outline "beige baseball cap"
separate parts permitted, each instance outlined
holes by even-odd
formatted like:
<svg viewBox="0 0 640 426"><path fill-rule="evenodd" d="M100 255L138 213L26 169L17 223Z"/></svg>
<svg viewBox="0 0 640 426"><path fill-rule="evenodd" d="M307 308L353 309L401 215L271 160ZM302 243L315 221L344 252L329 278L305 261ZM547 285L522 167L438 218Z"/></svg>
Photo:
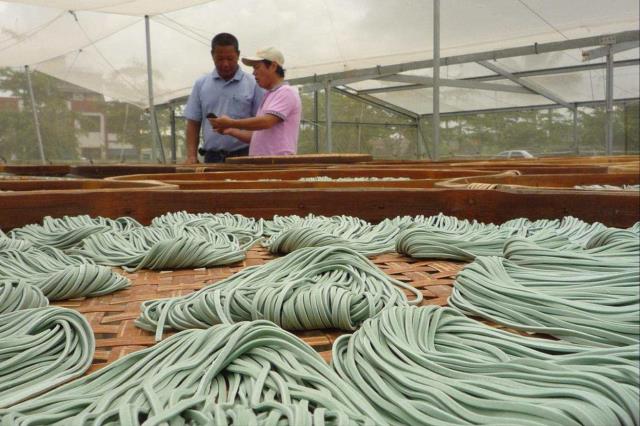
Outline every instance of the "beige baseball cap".
<svg viewBox="0 0 640 426"><path fill-rule="evenodd" d="M242 57L242 63L248 66L252 66L256 63L260 62L263 60L268 60L276 63L282 67L284 66L284 57L282 53L277 49L273 47L270 47L257 51L255 56L251 57Z"/></svg>

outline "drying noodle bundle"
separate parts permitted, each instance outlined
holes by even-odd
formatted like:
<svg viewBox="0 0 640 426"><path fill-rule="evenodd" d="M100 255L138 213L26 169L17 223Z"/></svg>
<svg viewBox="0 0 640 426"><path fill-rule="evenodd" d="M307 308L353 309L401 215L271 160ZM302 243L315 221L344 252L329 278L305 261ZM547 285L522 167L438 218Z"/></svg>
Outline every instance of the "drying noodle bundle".
<svg viewBox="0 0 640 426"><path fill-rule="evenodd" d="M156 332L156 338L161 339L163 329L170 328L179 330L191 328L205 328L218 323L265 319L274 322L285 329L296 330L334 328L352 330L366 319L391 306L404 306L410 303L419 303L422 299L422 294L419 290L387 276L365 257L345 247L330 246L326 247L301 249L266 264L247 268L232 276L186 296L169 299L162 299L143 302L140 317L135 321L138 327ZM410 302L401 289L414 293L414 298Z"/></svg>
<svg viewBox="0 0 640 426"><path fill-rule="evenodd" d="M95 344L93 333L87 321L81 314L68 309L57 307L42 307L31 309L26 309L0 315L0 408L6 407L44 392L83 374L89 367L93 359Z"/></svg>
<svg viewBox="0 0 640 426"><path fill-rule="evenodd" d="M574 426L630 425L639 423L639 354L637 345L612 348L588 348L565 343L522 336L495 329L465 317L451 308L429 307L392 308L367 321L353 334L339 337L333 347L332 366L344 380L355 386L391 425L443 425L476 424L536 426L542 424Z"/></svg>
<svg viewBox="0 0 640 426"><path fill-rule="evenodd" d="M608 271L637 269L639 265L640 247L640 240L637 234L630 231L611 228L595 234L585 245L584 249L573 247L566 248L560 247L546 247L539 244L535 241L518 238L511 239L506 242L503 249L504 257L521 266L525 266L537 269L580 271Z"/></svg>
<svg viewBox="0 0 640 426"><path fill-rule="evenodd" d="M97 372L65 385L53 391L0 412L3 426L21 426L37 422L56 425L74 426L106 424L143 425L280 425L342 424L347 425L385 425L384 421L364 398L334 372L312 348L295 336L265 321L216 326L205 330L189 330L181 332L150 348L130 354Z"/></svg>
<svg viewBox="0 0 640 426"><path fill-rule="evenodd" d="M180 226L205 226L212 230L223 233L232 234L241 237L251 237L256 240L262 237L264 221L261 219L248 218L239 214L223 213L202 213L194 214L181 211L182 212L167 213L153 219L151 225L155 227Z"/></svg>
<svg viewBox="0 0 640 426"><path fill-rule="evenodd" d="M305 218L300 218L296 216L285 218L274 217L274 221L268 222L266 229L271 237L262 244L273 253L290 253L300 248L309 247L319 247L329 245L339 245L348 247L366 256L372 256L393 251L396 237L400 229L397 221L386 219L375 226L360 219L348 216L335 216L329 217L309 215Z"/></svg>
<svg viewBox="0 0 640 426"><path fill-rule="evenodd" d="M81 244L69 251L91 259L100 265L119 266L131 272L141 269L169 269L207 267L230 264L245 259L245 252L255 241L250 237L236 237L231 234L220 233L205 226L192 226L177 225L173 226L137 228L127 232L106 232L88 237Z"/></svg>
<svg viewBox="0 0 640 426"><path fill-rule="evenodd" d="M510 261L496 257L479 257L458 274L448 304L469 316L479 316L514 329L551 335L578 344L593 346L620 346L637 344L640 339L640 271L635 269L598 272L590 271L542 270L517 265Z"/></svg>
<svg viewBox="0 0 640 426"><path fill-rule="evenodd" d="M61 218L53 218L49 216L44 217L42 224L32 224L17 228L9 232L9 235L14 238L28 240L39 246L48 246L62 249L66 249L74 246L85 238L96 233L108 231L124 232L141 226L136 220L128 217L122 217L114 220L109 218L99 217L93 218L87 215L80 215L78 216L65 216Z"/></svg>
<svg viewBox="0 0 640 426"><path fill-rule="evenodd" d="M47 306L49 302L40 289L34 286L20 281L8 280L0 280L0 315L24 309L34 308Z"/></svg>
<svg viewBox="0 0 640 426"><path fill-rule="evenodd" d="M11 250L0 251L0 278L15 280L38 287L49 300L63 300L87 296L91 297L108 294L130 286L130 280L113 272L108 267L95 265L92 261L78 256L71 256L51 247L32 247L23 251Z"/></svg>

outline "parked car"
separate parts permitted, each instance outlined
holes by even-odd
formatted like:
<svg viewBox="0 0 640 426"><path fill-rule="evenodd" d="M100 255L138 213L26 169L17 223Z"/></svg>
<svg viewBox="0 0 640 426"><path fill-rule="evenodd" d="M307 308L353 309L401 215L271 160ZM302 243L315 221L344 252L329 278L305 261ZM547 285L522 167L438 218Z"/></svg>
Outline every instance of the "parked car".
<svg viewBox="0 0 640 426"><path fill-rule="evenodd" d="M504 151L497 154L496 158L504 158L508 159L515 158L535 158L535 156L525 150L507 150L509 151Z"/></svg>

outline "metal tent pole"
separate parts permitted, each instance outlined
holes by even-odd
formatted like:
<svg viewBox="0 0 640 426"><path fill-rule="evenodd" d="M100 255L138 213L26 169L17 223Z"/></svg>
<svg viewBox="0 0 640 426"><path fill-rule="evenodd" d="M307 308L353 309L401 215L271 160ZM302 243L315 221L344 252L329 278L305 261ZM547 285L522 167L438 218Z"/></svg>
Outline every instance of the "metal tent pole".
<svg viewBox="0 0 640 426"><path fill-rule="evenodd" d="M318 90L313 90L313 112L314 134L314 138L316 154L320 152L319 137L319 113Z"/></svg>
<svg viewBox="0 0 640 426"><path fill-rule="evenodd" d="M433 157L436 162L439 158L440 128L440 107L439 103L440 75L440 0L433 0L433 76L433 114L432 118L433 122L433 133L434 153Z"/></svg>
<svg viewBox="0 0 640 426"><path fill-rule="evenodd" d="M573 111L573 123L572 128L573 138L575 153L579 155L579 148L578 131L577 126L578 128L578 111L577 106Z"/></svg>
<svg viewBox="0 0 640 426"><path fill-rule="evenodd" d="M324 89L325 95L325 112L326 132L325 136L326 142L326 148L328 153L332 153L332 137L331 132L332 128L331 111L331 104L330 100L331 90L331 81L325 81L325 85Z"/></svg>
<svg viewBox="0 0 640 426"><path fill-rule="evenodd" d="M170 121L171 143L171 163L175 164L177 160L177 155L176 132L176 120L175 107L172 102L169 105L170 117Z"/></svg>
<svg viewBox="0 0 640 426"><path fill-rule="evenodd" d="M122 135L122 140L118 140L118 141L121 145L120 158L120 162L124 162L125 160L125 153L124 155L125 150L126 138L127 126L129 111L129 103L125 104L125 112Z"/></svg>
<svg viewBox="0 0 640 426"><path fill-rule="evenodd" d="M419 115L415 118L416 124L416 153L417 159L421 159L422 157L421 142L422 138L421 133L422 132L421 125L421 119Z"/></svg>
<svg viewBox="0 0 640 426"><path fill-rule="evenodd" d="M431 160L433 159L433 157L430 150L428 141L426 137L426 132L421 131L420 134L422 141L423 154L423 158L427 158ZM424 122L424 117L422 114L419 118L421 125L421 127Z"/></svg>
<svg viewBox="0 0 640 426"><path fill-rule="evenodd" d="M25 71L27 79L28 87L32 108L33 113L36 132L38 143L40 157L43 164L46 164L46 160L44 151L42 138L40 129L40 125L37 110L33 88L29 69L29 65L25 65Z"/></svg>
<svg viewBox="0 0 640 426"><path fill-rule="evenodd" d="M146 50L148 82L148 89L149 107L151 122L151 130L155 148L159 149L159 158L162 163L166 163L166 161L161 139L159 133L154 102L152 71L152 63L150 37L150 27L149 16L145 15Z"/></svg>
<svg viewBox="0 0 640 426"><path fill-rule="evenodd" d="M361 118L359 117L356 118L357 122L357 152L360 153L361 151L362 130Z"/></svg>
<svg viewBox="0 0 640 426"><path fill-rule="evenodd" d="M606 80L606 151L606 155L612 155L613 145L613 73L613 54L610 49L607 55Z"/></svg>
<svg viewBox="0 0 640 426"><path fill-rule="evenodd" d="M628 110L627 105L625 102L623 105L623 114L624 120L623 124L624 128L624 154L627 155L628 153L629 132L628 117Z"/></svg>

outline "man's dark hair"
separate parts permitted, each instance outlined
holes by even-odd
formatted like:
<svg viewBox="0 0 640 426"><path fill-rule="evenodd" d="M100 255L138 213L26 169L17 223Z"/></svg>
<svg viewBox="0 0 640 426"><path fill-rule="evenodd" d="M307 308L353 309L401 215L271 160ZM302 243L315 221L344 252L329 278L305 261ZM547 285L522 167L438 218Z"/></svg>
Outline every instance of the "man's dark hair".
<svg viewBox="0 0 640 426"><path fill-rule="evenodd" d="M239 45L238 41L236 37L229 33L219 33L212 38L211 44L211 48L212 52L214 51L216 46L233 46L238 54L239 52Z"/></svg>
<svg viewBox="0 0 640 426"><path fill-rule="evenodd" d="M279 64L275 64L277 65L276 73L281 77L284 78L285 76L285 71ZM267 60L265 59L261 61L268 67L273 63L273 61Z"/></svg>

